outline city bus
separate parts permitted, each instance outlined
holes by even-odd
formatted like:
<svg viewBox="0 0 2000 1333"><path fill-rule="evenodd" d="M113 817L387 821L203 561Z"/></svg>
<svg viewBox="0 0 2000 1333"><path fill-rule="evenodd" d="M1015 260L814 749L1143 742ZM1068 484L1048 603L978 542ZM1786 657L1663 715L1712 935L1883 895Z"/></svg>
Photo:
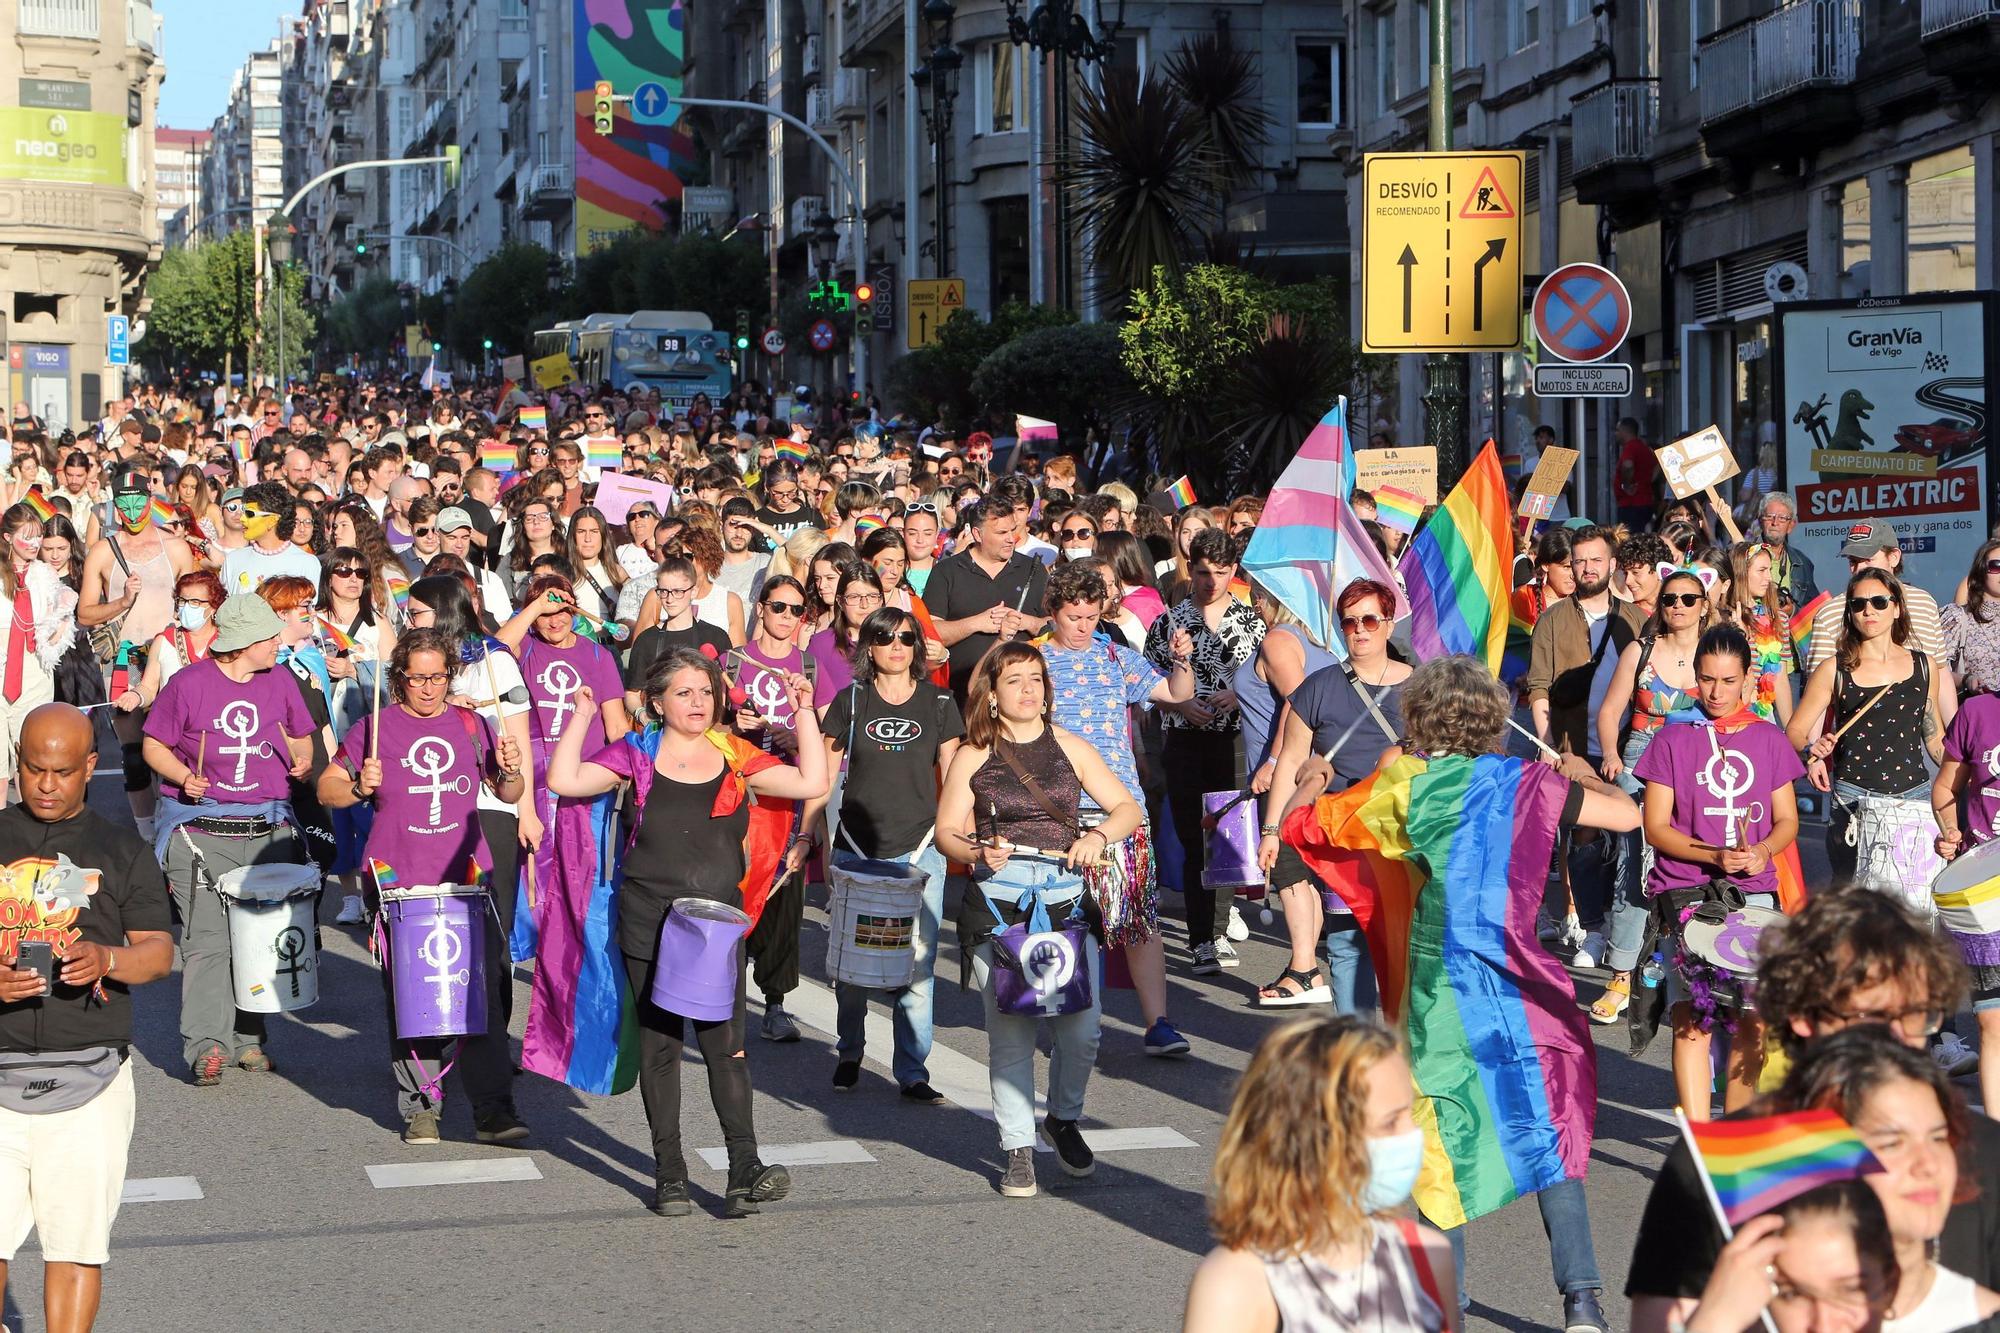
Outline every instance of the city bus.
<svg viewBox="0 0 2000 1333"><path fill-rule="evenodd" d="M531 339L530 361L557 355L565 356L574 362L577 352L577 321L566 320L556 323L552 329L534 332Z"/></svg>
<svg viewBox="0 0 2000 1333"><path fill-rule="evenodd" d="M699 312L648 310L624 314L593 314L535 335L536 356L567 352L585 386L608 384L622 393L638 388L659 392L663 405L677 412L686 410L697 394L706 394L711 404L717 404L733 390L733 373L729 362L730 340L728 334L716 330L708 316Z"/></svg>

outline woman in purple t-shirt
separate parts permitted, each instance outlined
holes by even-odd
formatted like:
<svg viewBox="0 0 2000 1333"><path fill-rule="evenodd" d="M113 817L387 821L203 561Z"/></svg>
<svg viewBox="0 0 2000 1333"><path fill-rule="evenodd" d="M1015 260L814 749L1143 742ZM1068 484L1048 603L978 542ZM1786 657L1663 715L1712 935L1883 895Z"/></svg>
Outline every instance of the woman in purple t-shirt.
<svg viewBox="0 0 2000 1333"><path fill-rule="evenodd" d="M1940 831L1934 848L1943 859L1952 860L1964 851L1992 840L2000 829L2000 694L1980 693L1966 698L1946 731L1943 743L1945 759L1933 784L1931 802ZM1973 1006L1985 1050L2000 1051L2000 965L1966 959L1973 974ZM1984 1106L2000 1106L2000 1057L1981 1062L1980 1077ZM1961 828L1958 807L1962 797L1967 821Z"/></svg>
<svg viewBox="0 0 2000 1333"><path fill-rule="evenodd" d="M474 712L446 702L458 657L455 644L436 628L409 630L397 643L388 666L393 703L353 726L344 738L338 762L325 767L317 784L320 801L331 809L372 802L375 812L365 848L376 878L369 908L379 917L384 876L400 887L467 885L491 870L492 860L478 820L478 791L483 782L503 801L518 800L524 788L523 756L513 736L495 738L492 726ZM459 1039L397 1039L393 979L385 964L383 979L391 1037L391 1060L408 1144L438 1143L445 1069L455 1069L472 1104L476 1134L481 1142L512 1142L528 1136L512 1105L510 1060L504 1023L489 1022L486 1032ZM505 1015L512 976L501 931L488 928L485 940L489 1016Z"/></svg>
<svg viewBox="0 0 2000 1333"><path fill-rule="evenodd" d="M1663 932L1676 936L1694 908L1734 888L1750 906L1777 906L1779 857L1796 839L1799 821L1793 784L1805 770L1782 730L1757 718L1747 702L1753 658L1747 637L1733 625L1720 625L1705 631L1695 650L1695 692L1706 721L1671 723L1662 728L1632 769L1644 785L1644 832L1657 857L1646 889L1662 919ZM1715 971L1664 940L1671 981L1674 1075L1679 1101L1691 1119L1706 1120L1710 1109L1710 1030L1731 1004L1708 992ZM1763 1055L1762 1028L1753 1012L1746 1007L1737 1009L1724 1105L1732 1112L1749 1103L1756 1093Z"/></svg>

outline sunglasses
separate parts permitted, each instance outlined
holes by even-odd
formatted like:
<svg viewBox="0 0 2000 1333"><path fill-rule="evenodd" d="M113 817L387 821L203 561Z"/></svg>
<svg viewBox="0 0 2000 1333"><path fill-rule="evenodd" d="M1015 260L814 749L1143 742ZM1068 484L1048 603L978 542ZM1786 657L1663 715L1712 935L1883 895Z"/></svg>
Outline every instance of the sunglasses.
<svg viewBox="0 0 2000 1333"><path fill-rule="evenodd" d="M436 530L434 527L420 527L413 530L412 536L418 538L428 537L434 534Z"/></svg>
<svg viewBox="0 0 2000 1333"><path fill-rule="evenodd" d="M1897 605L1897 599L1887 595L1878 595L1849 598L1850 611L1867 608L1877 611L1885 611Z"/></svg>
<svg viewBox="0 0 2000 1333"><path fill-rule="evenodd" d="M366 567L356 566L339 566L330 571L336 577L363 577L367 572Z"/></svg>
<svg viewBox="0 0 2000 1333"><path fill-rule="evenodd" d="M233 514L240 514L244 512L244 505L240 502L232 502L222 505L223 511Z"/></svg>
<svg viewBox="0 0 2000 1333"><path fill-rule="evenodd" d="M801 615L806 611L805 603L798 602L768 601L763 604L768 612L775 614L796 616Z"/></svg>
<svg viewBox="0 0 2000 1333"><path fill-rule="evenodd" d="M551 451L545 447L531 448L528 452L528 457L548 457Z"/></svg>
<svg viewBox="0 0 2000 1333"><path fill-rule="evenodd" d="M1675 606L1690 608L1698 606L1706 600L1705 594L1697 592L1683 592L1681 593L1662 593L1659 598L1659 603L1662 607Z"/></svg>
<svg viewBox="0 0 2000 1333"><path fill-rule="evenodd" d="M1064 528L1058 530L1056 534L1061 540L1080 540L1093 538L1097 535L1095 529L1085 528L1072 529Z"/></svg>
<svg viewBox="0 0 2000 1333"><path fill-rule="evenodd" d="M2000 573L2000 560L1988 560L1985 565L1986 572L1990 574L1996 573Z"/></svg>
<svg viewBox="0 0 2000 1333"><path fill-rule="evenodd" d="M1342 617L1339 622L1343 631L1351 633L1358 629L1371 633L1378 631L1386 622L1383 617L1372 614Z"/></svg>
<svg viewBox="0 0 2000 1333"><path fill-rule="evenodd" d="M926 513L936 517L940 515L941 511L939 506L929 501L920 501L906 506L905 513Z"/></svg>
<svg viewBox="0 0 2000 1333"><path fill-rule="evenodd" d="M919 641L920 635L912 630L905 629L896 631L877 631L870 639L871 646L882 647L897 644L907 647L915 647Z"/></svg>

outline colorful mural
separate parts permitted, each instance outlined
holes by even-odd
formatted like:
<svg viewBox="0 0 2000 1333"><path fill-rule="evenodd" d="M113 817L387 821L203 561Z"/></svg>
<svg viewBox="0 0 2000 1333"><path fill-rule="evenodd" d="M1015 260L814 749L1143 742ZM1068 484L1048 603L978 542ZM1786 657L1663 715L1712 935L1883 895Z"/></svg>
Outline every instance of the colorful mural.
<svg viewBox="0 0 2000 1333"><path fill-rule="evenodd" d="M634 227L665 228L664 204L681 198L684 176L692 158L692 143L678 125L656 126L635 123L626 104L619 103L615 134L607 138L595 134L592 112L593 90L598 79L609 79L618 95L627 96L642 82L658 81L677 99L683 88L686 13L681 0L575 0L577 14L573 97L577 150L575 237L578 254L601 248Z"/></svg>

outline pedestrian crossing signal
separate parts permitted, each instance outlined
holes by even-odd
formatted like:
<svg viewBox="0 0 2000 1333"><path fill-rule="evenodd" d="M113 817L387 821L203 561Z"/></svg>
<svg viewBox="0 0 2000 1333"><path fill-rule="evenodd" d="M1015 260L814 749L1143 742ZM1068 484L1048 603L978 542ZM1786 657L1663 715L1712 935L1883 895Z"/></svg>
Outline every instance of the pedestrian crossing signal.
<svg viewBox="0 0 2000 1333"><path fill-rule="evenodd" d="M594 94L594 131L601 136L612 136L615 128L615 119L613 86L610 80L600 80L595 83Z"/></svg>

